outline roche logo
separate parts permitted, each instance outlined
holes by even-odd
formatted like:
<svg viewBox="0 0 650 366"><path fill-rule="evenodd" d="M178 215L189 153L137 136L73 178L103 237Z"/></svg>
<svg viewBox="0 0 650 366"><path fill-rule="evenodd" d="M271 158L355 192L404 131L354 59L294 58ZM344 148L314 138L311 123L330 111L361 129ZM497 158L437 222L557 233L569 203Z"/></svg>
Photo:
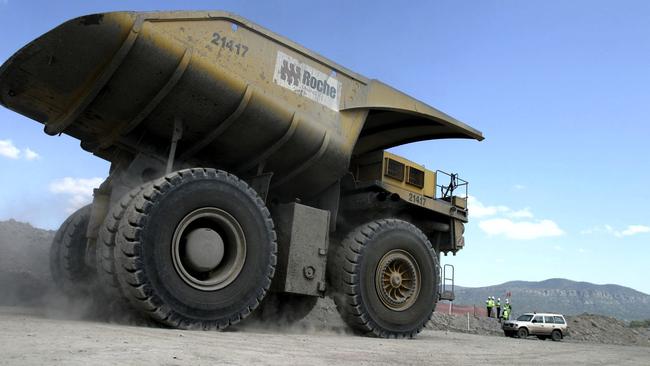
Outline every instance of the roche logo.
<svg viewBox="0 0 650 366"><path fill-rule="evenodd" d="M281 80L285 80L288 84L292 84L297 87L301 78L301 68L292 63L287 60L283 60L281 68L280 67Z"/></svg>
<svg viewBox="0 0 650 366"><path fill-rule="evenodd" d="M341 84L337 79L311 66L281 52L278 52L277 57L274 76L274 80L277 84L293 91L298 94L324 105L333 110L338 111Z"/></svg>

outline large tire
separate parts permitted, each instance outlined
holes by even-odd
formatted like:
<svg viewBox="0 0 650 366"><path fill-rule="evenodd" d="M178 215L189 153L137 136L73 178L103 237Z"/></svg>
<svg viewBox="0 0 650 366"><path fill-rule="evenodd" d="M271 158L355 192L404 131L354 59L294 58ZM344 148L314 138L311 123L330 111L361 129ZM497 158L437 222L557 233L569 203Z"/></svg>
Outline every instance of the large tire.
<svg viewBox="0 0 650 366"><path fill-rule="evenodd" d="M438 299L439 269L438 258L426 236L415 226L405 221L394 219L382 219L359 226L348 235L337 248L330 269L330 277L334 291L333 295L337 308L343 319L349 326L359 332L385 338L415 337L430 319Z"/></svg>
<svg viewBox="0 0 650 366"><path fill-rule="evenodd" d="M50 252L50 268L53 279L58 289L67 295L74 296L87 293L90 289L94 278L94 270L86 265L85 260L87 239L86 235L90 214L91 206L88 205L81 208L68 217L59 228L51 245Z"/></svg>
<svg viewBox="0 0 650 366"><path fill-rule="evenodd" d="M167 326L186 329L222 329L243 319L257 308L269 289L275 271L277 247L276 235L270 214L264 203L254 190L234 175L212 169L188 169L169 174L153 182L136 195L127 208L118 228L115 251L116 271L121 288L134 307L154 320Z"/></svg>
<svg viewBox="0 0 650 366"><path fill-rule="evenodd" d="M259 308L255 312L253 317L263 322L278 325L289 325L298 322L307 316L317 304L318 297L312 296L288 293L280 293L270 292L262 302Z"/></svg>
<svg viewBox="0 0 650 366"><path fill-rule="evenodd" d="M119 284L115 268L115 256L114 252L115 246L115 239L119 224L128 206L137 195L146 185L142 185L130 191L116 203L110 209L100 228L97 243L96 255L98 280L100 289L103 295L104 300L110 303L122 305L128 305L128 301L122 291Z"/></svg>

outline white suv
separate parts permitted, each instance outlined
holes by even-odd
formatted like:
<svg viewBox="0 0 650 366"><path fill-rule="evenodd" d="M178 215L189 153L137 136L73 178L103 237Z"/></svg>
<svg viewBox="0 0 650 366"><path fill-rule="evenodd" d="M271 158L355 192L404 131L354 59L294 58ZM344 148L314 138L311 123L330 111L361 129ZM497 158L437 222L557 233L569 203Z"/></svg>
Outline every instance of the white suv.
<svg viewBox="0 0 650 366"><path fill-rule="evenodd" d="M534 335L543 340L550 337L554 341L559 341L569 332L565 318L561 314L541 313L525 313L514 320L510 320L503 322L502 327L505 335L510 337L517 336L524 339L530 335Z"/></svg>

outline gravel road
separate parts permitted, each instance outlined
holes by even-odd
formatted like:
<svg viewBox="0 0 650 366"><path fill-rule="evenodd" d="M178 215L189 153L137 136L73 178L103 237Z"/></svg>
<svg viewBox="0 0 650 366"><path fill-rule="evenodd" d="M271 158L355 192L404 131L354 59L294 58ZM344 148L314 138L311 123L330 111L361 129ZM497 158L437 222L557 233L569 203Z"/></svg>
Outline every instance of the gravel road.
<svg viewBox="0 0 650 366"><path fill-rule="evenodd" d="M331 328L317 331L307 324L299 324L289 328L264 329L250 325L239 326L224 332L185 331L138 327L50 317L45 317L42 310L0 307L0 364L40 365L45 364L88 365L127 364L191 365L239 365L258 364L281 365L297 364L312 365L385 365L440 364L467 365L488 364L505 365L516 364L539 365L558 364L583 365L590 364L647 365L650 358L650 348L645 347L542 341L533 338L524 340L429 330L424 331L415 340L387 340L356 336Z"/></svg>

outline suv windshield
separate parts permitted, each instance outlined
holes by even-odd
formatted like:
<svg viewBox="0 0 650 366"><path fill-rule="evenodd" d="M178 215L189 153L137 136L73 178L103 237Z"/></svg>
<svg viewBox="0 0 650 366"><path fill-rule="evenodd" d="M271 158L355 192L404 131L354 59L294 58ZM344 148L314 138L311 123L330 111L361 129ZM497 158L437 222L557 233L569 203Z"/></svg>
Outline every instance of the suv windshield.
<svg viewBox="0 0 650 366"><path fill-rule="evenodd" d="M527 315L522 315L516 319L519 321L530 321L532 319L533 315L525 314Z"/></svg>

